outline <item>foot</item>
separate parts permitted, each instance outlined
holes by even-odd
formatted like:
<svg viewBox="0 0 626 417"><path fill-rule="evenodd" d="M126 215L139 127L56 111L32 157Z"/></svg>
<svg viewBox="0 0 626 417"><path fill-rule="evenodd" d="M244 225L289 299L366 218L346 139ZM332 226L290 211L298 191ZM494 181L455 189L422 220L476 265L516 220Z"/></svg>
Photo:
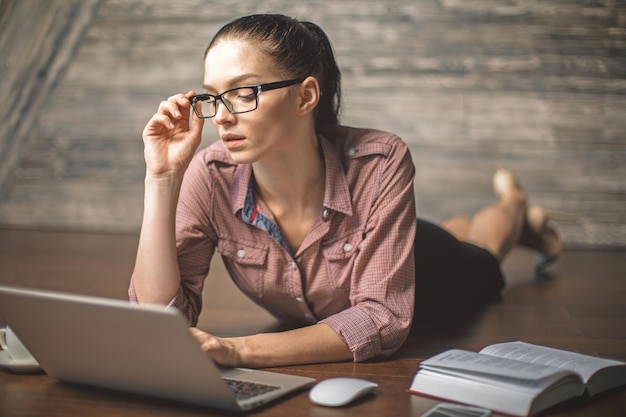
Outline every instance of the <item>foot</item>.
<svg viewBox="0 0 626 417"><path fill-rule="evenodd" d="M512 199L526 201L526 195L518 180L510 170L503 168L499 168L494 174L492 180L492 184L495 195L501 200Z"/></svg>
<svg viewBox="0 0 626 417"><path fill-rule="evenodd" d="M532 205L527 208L525 221L521 237L519 243L537 251L538 253L535 264L535 271L540 272L560 257L562 250L562 246L560 238L558 234L554 228L548 224L548 213L540 206L536 205Z"/></svg>

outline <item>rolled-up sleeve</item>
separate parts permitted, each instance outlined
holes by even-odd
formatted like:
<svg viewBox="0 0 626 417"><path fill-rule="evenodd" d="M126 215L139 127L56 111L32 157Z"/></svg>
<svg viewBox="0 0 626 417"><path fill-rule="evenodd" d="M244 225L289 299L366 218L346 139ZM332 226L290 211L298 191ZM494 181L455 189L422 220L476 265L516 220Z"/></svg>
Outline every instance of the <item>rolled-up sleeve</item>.
<svg viewBox="0 0 626 417"><path fill-rule="evenodd" d="M186 173L181 191L176 218L176 244L179 268L181 273L181 285L177 294L171 304L182 311L187 317L192 326L196 326L202 307L202 293L204 285L216 247L217 239L211 220L214 216L213 209L212 182L209 177L210 173L203 155L199 154L193 161Z"/></svg>
<svg viewBox="0 0 626 417"><path fill-rule="evenodd" d="M359 252L354 263L350 285L350 307L321 321L331 327L346 343L353 353L355 361L362 361L376 357L391 355L401 347L409 333L414 311L415 269L413 248L416 223L413 183L415 171L409 151L405 144L397 138L388 155L381 160L379 179L368 177L368 191L377 194L370 209L364 231L364 238L359 247Z"/></svg>
<svg viewBox="0 0 626 417"><path fill-rule="evenodd" d="M209 270L212 257L215 251L215 245L216 239L209 219L210 183L207 179L207 170L200 153L192 161L185 175L181 189L176 214L176 243L178 264L181 275L181 283L177 293L167 306L177 308L185 315L192 326L196 326L202 307L202 292L205 280ZM132 279L128 290L130 302L137 302L137 297L135 293Z"/></svg>

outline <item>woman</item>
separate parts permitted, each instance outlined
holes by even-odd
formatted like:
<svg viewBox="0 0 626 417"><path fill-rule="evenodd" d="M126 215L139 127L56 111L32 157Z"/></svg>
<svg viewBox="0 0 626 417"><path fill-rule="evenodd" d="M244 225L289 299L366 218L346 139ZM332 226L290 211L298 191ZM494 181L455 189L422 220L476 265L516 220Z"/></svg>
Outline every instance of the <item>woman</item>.
<svg viewBox="0 0 626 417"><path fill-rule="evenodd" d="M474 244L462 242L438 227L416 220L413 187L414 168L407 146L395 135L374 130L346 128L337 124L340 101L340 74L329 40L319 26L280 15L256 15L240 18L221 28L205 51L204 94L177 94L162 102L143 132L146 159L145 206L137 259L129 291L131 300L142 303L160 303L180 307L194 327L200 314L203 284L215 249L220 253L233 280L251 298L281 320L299 324L295 330L233 338L219 338L194 328L190 329L204 351L222 365L260 367L345 360L361 361L394 353L405 341L413 320L414 305L422 307L441 290L422 283L444 283L443 289L461 279L454 268L443 277L435 257L442 256L462 272L470 265L478 278L463 277L466 297L475 305L497 297L503 285L499 263L523 233L526 215L526 197L509 171L500 171L494 178L499 202L471 219L456 219L445 225L450 232ZM559 245L555 233L543 225L531 234L535 248L545 253ZM205 117L211 120L221 139L193 156L200 143Z"/></svg>

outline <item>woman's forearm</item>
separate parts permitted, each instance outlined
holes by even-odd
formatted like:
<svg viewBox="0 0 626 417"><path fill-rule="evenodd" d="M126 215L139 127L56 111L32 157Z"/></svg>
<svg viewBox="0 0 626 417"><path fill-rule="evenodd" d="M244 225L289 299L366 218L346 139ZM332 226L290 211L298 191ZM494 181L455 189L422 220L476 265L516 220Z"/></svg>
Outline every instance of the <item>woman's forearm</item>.
<svg viewBox="0 0 626 417"><path fill-rule="evenodd" d="M321 323L314 325L280 333L259 334L247 337L244 346L246 346L243 352L244 362L251 366L280 366L284 365L327 362L332 362L353 359L353 354L345 343L328 325Z"/></svg>
<svg viewBox="0 0 626 417"><path fill-rule="evenodd" d="M144 212L137 254L135 266L132 277L132 281L135 293L139 302L145 303L168 304L177 292L180 285L180 273L177 261L176 251L175 224L176 208L180 189L181 179L174 177L168 177L155 179L147 177L145 183Z"/></svg>
<svg viewBox="0 0 626 417"><path fill-rule="evenodd" d="M248 336L229 338L219 338L194 328L191 329L193 335L197 339L203 350L217 362L224 366L267 367L298 364L332 362L353 359L353 354L343 340L326 324L320 323L314 325L289 331L276 333L264 333Z"/></svg>

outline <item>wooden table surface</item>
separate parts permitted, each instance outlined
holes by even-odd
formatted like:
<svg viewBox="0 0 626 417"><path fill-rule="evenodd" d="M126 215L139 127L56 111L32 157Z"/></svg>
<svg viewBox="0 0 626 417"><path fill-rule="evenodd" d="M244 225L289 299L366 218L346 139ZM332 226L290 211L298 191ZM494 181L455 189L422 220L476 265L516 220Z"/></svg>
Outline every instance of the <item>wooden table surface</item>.
<svg viewBox="0 0 626 417"><path fill-rule="evenodd" d="M439 402L406 392L422 359L449 348L479 349L490 343L517 339L626 361L626 289L624 253L608 252L587 252L567 253L554 270L552 280L527 282L529 256L517 251L505 265L506 274L515 282L504 295L502 301L488 308L478 317L461 327L412 336L403 349L393 358L381 361L357 364L350 362L276 368L270 370L312 377L319 381L333 376L352 376L370 380L380 385L375 393L345 408L327 408L311 404L305 389L251 414L258 416L303 416L326 417L359 416L420 416ZM0 230L0 283L41 288L116 298L125 298L137 243L137 236L33 232ZM58 382L44 374L23 374L0 371L0 417L167 416L221 416L232 414L217 410L105 390ZM279 329L280 325L242 296L226 277L220 260L216 260L205 290L205 307L198 326L224 336ZM626 389L621 388L590 399L580 398L557 406L541 416L626 417ZM592 265L594 276L587 276Z"/></svg>

